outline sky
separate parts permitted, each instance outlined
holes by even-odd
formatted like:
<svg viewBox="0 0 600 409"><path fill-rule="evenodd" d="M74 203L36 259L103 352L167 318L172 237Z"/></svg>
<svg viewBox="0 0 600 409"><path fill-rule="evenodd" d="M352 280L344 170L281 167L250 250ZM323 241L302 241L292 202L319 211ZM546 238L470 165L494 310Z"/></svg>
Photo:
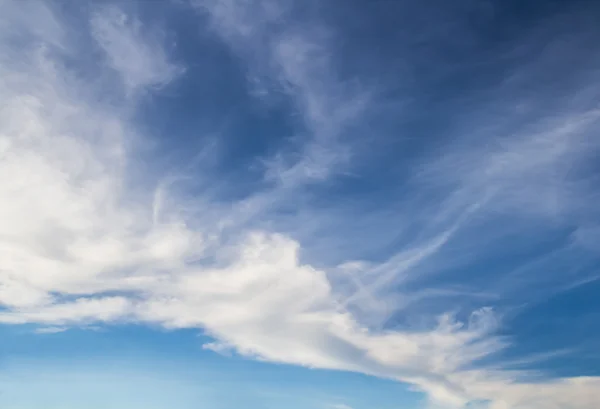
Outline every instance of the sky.
<svg viewBox="0 0 600 409"><path fill-rule="evenodd" d="M595 409L600 401L600 141L600 25L600 6L588 1L529 0L163 0L0 0L0 407L64 409L232 409L243 408L338 409Z"/></svg>

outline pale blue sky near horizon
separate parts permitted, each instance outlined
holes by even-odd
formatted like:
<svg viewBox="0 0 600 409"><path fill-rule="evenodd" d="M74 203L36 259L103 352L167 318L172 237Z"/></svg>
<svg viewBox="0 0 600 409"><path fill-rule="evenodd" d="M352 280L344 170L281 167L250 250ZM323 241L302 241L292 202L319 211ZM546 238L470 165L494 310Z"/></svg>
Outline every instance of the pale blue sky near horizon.
<svg viewBox="0 0 600 409"><path fill-rule="evenodd" d="M38 334L36 339L31 338L31 328L2 330L3 352L0 362L0 403L16 409L86 407L95 409L128 407L153 408L175 407L180 408L228 408L240 406L274 408L284 406L292 408L334 408L339 407L368 408L372 405L383 408L418 408L424 398L420 394L395 381L382 380L364 375L334 371L323 371L281 364L277 365L229 356L224 356L200 349L202 338L194 331L164 332L135 327L116 328L102 330L74 330L67 332L48 334Z"/></svg>

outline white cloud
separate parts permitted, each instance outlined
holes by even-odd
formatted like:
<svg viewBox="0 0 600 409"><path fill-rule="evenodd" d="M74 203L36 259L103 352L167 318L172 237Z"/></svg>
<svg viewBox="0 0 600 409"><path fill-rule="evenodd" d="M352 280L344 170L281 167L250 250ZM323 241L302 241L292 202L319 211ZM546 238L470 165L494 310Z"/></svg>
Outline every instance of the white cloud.
<svg viewBox="0 0 600 409"><path fill-rule="evenodd" d="M477 360L502 350L508 341L495 335L499 319L490 308L474 310L465 324L457 321L451 313L441 314L435 323L416 329L372 330L353 309L378 296L389 283L397 283L444 247L473 212L473 206L456 205L463 217L453 224L442 220L425 237L383 264L352 263L352 275L362 275L357 292L336 291L329 271L304 263L300 257L301 244L285 234L247 228L238 213L257 214L281 198L281 190L251 197L227 211L200 196L195 203L209 216L195 218L182 211L180 199L165 184L155 191L133 193L128 169L135 151L130 141L138 138L133 124L117 108L103 105L94 95L115 91L82 84L77 75L62 63L61 50L73 47L56 35L31 29L36 16L18 21L10 29L35 33L25 48L13 49L3 30L0 59L0 172L0 305L0 321L9 324L36 323L58 328L102 322L153 322L172 328L202 328L216 339L207 347L218 350L230 349L258 359L322 368L355 371L411 383L428 393L433 403L458 408L470 401L490 399L492 409L591 408L600 398L597 378L572 378L537 384L517 381L519 373L494 369L471 369ZM282 186L301 184L305 175L326 175L336 165L338 156L329 157L328 148L340 146L339 134L366 99L336 85L325 48L303 30L291 30L269 40L267 62L293 97L314 137L301 160L283 168L294 176ZM112 6L91 16L92 34L106 52L112 68L121 75L127 92L165 85L179 72L150 28ZM210 2L210 9L224 33L258 51L264 28L256 19L258 12L235 1ZM493 154L488 177L518 182L512 166L525 163L508 154L512 167L506 172L503 154ZM268 24L286 12L277 2L259 2ZM227 240L215 236L227 222L235 238ZM562 155L548 146L548 162ZM1 3L1 8L14 13L14 3ZM467 180L468 187L485 182ZM350 102L337 105L348 96Z"/></svg>

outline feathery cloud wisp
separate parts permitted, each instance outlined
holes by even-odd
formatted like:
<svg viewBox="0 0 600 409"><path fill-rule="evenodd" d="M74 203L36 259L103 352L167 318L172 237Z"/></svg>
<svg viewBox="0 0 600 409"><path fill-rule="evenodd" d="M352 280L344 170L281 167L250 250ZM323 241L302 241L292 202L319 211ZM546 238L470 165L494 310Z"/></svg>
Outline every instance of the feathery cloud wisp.
<svg viewBox="0 0 600 409"><path fill-rule="evenodd" d="M94 38L106 54L108 63L121 77L129 93L149 87L160 87L166 85L182 72L182 68L178 66L169 59L161 43L162 39L157 29L149 33L139 20L126 14L116 6L106 6L95 11L90 21L92 34Z"/></svg>

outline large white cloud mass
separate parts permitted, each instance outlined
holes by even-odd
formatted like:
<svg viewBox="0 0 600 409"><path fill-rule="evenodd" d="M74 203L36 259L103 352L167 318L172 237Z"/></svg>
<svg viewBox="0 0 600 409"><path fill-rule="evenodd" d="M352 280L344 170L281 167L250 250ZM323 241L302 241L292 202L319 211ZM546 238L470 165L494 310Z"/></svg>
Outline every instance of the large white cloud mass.
<svg viewBox="0 0 600 409"><path fill-rule="evenodd" d="M398 299L385 297L385 288L408 278L413 269L452 239L464 221L481 208L539 206L554 215L570 213L577 203L549 202L552 197L562 200L555 192L583 188L555 180L554 172L597 146L580 136L598 121L598 111L568 112L551 123L542 123L508 150L476 152L453 152L430 167L462 186L445 202L448 215L439 214L436 229L379 265L349 261L331 269L308 264L299 257L302 243L288 234L250 225L248 219L267 216L270 209L294 195L304 184L325 179L349 158L344 149L343 128L365 109L370 93L341 86L329 66L326 29L313 31L294 26L270 35L270 21L286 13L286 2L242 2L225 0L198 2L192 9L209 15L212 27L234 50L251 60L252 69L276 79L294 102L311 132L299 160L269 162L265 176L274 186L226 207L200 195L189 202L164 180L142 190L132 169L140 165L135 152L148 141L139 131L131 115L140 99L184 75L184 64L172 61L159 28L150 26L115 6L92 9L83 25L101 60L96 62L93 78L68 62L87 56L74 36L71 21L42 1L0 1L0 8L0 126L0 322L7 324L34 323L55 327L120 322L159 324L169 328L199 328L215 339L204 347L220 351L226 348L258 359L321 368L354 371L411 383L427 393L433 406L458 408L481 401L491 409L593 409L600 400L600 378L571 378L533 383L522 380L526 373L473 364L505 348L511 341L495 335L499 319L491 308L475 309L465 322L458 322L450 312L437 315L434 323L418 328L382 329L369 325L390 312L387 302L407 303L426 292L399 294ZM446 171L458 163L474 164L472 168ZM584 237L594 226L585 226L580 231ZM344 290L343 284L354 284L355 291Z"/></svg>

